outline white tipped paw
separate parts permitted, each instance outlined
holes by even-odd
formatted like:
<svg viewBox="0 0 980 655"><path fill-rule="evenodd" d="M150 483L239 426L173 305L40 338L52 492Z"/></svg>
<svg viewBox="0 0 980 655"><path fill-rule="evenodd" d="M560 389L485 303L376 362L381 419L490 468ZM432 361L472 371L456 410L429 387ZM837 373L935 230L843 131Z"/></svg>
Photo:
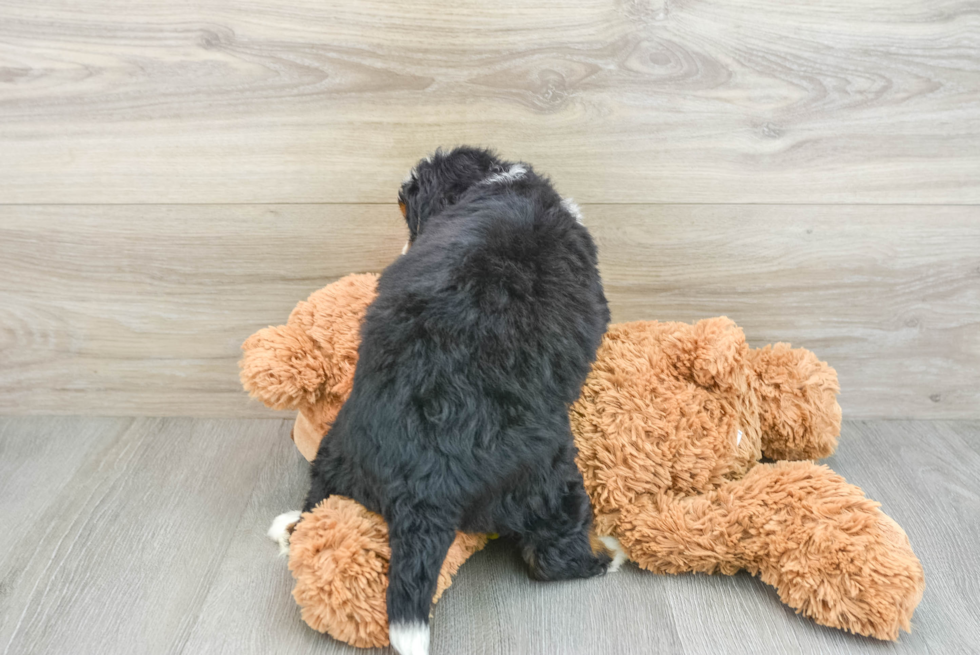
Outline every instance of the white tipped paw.
<svg viewBox="0 0 980 655"><path fill-rule="evenodd" d="M428 625L420 622L413 622L407 623L397 622L391 624L389 628L389 636L391 644L399 655L429 655L429 643L430 629Z"/></svg>
<svg viewBox="0 0 980 655"><path fill-rule="evenodd" d="M608 573L613 573L618 571L628 558L626 553L617 539L612 536L603 536L599 539L613 555L613 559L607 570Z"/></svg>
<svg viewBox="0 0 980 655"><path fill-rule="evenodd" d="M280 548L280 554L288 554L289 550L289 541L292 527L300 520L301 512L297 510L281 514L275 518L267 533L268 537L279 544Z"/></svg>

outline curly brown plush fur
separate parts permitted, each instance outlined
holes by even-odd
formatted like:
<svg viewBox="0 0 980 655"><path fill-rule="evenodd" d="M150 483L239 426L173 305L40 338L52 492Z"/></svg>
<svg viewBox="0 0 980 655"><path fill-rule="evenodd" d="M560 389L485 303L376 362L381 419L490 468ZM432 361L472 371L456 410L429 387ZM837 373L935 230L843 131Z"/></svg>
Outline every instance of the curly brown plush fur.
<svg viewBox="0 0 980 655"><path fill-rule="evenodd" d="M923 593L924 581L904 531L878 509L880 505L864 497L863 492L824 466L789 461L753 467L744 478L723 484L704 495L679 498L667 494L643 498L620 514L616 531L633 560L643 568L660 573L700 572L732 574L745 569L775 587L784 603L824 625L883 639L897 640L900 628L910 632L910 618Z"/></svg>
<svg viewBox="0 0 980 655"><path fill-rule="evenodd" d="M896 640L900 629L907 630L924 588L924 574L903 530L859 490L825 467L805 461L759 464L763 456L779 460L811 460L829 455L835 449L841 420L836 372L810 352L783 344L750 350L739 327L725 317L693 324L638 322L610 326L578 401L569 409L580 468L591 500L598 534L615 536L639 567L662 573L700 572L732 574L745 569L775 587L784 602L818 623L881 639ZM272 407L299 409L292 437L309 460L348 392L356 362L357 326L373 296L374 276L349 276L317 292L299 306L285 326L260 331L245 343L241 380L250 393ZM297 582L295 596L310 626L356 646L380 646L388 643L384 603L388 551L384 521L348 499L329 498L302 521L291 539L290 565ZM461 562L483 545L484 537L459 535L440 575L440 594Z"/></svg>

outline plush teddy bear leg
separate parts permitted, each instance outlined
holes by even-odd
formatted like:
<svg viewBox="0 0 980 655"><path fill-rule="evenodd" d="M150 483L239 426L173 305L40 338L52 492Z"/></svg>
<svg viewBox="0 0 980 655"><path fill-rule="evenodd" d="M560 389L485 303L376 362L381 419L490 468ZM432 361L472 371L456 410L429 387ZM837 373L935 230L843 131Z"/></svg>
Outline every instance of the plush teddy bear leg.
<svg viewBox="0 0 980 655"><path fill-rule="evenodd" d="M775 587L784 603L820 624L886 640L896 640L900 629L910 631L910 620L924 590L924 572L901 528L878 509L878 504L864 497L862 491L828 469L808 462L785 462L755 467L743 478L702 496L645 498L621 515L616 532L631 558L643 568L658 572L676 573L693 571L732 574L743 568Z"/></svg>
<svg viewBox="0 0 980 655"><path fill-rule="evenodd" d="M296 582L292 595L300 606L303 620L312 628L356 647L382 647L389 644L386 598L388 583L388 568L391 557L387 526L382 518L351 499L331 495L311 512L305 514L290 537L289 567ZM451 584L453 576L470 555L483 548L487 540L486 535L457 534L442 565L433 604Z"/></svg>

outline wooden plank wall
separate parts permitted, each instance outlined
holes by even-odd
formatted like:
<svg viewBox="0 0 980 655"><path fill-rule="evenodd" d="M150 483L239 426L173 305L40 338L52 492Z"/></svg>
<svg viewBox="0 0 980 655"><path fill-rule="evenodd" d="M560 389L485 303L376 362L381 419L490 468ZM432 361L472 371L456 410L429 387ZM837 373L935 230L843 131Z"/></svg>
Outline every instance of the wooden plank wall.
<svg viewBox="0 0 980 655"><path fill-rule="evenodd" d="M0 414L264 416L237 388L238 344L255 329L282 322L297 300L348 271L379 270L397 254L405 237L392 198L407 167L437 145L490 144L551 174L560 190L580 201L601 248L602 267L615 319L688 320L726 313L742 325L754 346L780 340L812 348L839 370L848 417L980 417L980 5L974 0L834 0L816 5L775 0L581 0L475 3L297 0L156 2L0 0Z"/></svg>

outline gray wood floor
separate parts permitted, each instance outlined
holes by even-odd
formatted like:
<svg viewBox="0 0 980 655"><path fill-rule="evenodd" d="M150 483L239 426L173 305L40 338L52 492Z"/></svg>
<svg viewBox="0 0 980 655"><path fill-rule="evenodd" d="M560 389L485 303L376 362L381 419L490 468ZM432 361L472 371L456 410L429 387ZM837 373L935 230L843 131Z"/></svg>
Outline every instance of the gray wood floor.
<svg viewBox="0 0 980 655"><path fill-rule="evenodd" d="M296 507L304 492L305 464L286 437L290 426L283 420L22 417L0 419L0 650L5 654L80 653L358 653L312 631L302 623L290 594L292 578L263 533L274 514ZM894 646L816 626L782 605L772 590L750 576L656 576L631 568L600 580L560 584L529 582L514 552L499 542L467 563L435 612L433 653L525 654L738 653L969 653L980 645L980 552L980 422L867 422L846 422L839 453L827 463L874 498L906 529L927 573L927 590L914 620L914 630Z"/></svg>

